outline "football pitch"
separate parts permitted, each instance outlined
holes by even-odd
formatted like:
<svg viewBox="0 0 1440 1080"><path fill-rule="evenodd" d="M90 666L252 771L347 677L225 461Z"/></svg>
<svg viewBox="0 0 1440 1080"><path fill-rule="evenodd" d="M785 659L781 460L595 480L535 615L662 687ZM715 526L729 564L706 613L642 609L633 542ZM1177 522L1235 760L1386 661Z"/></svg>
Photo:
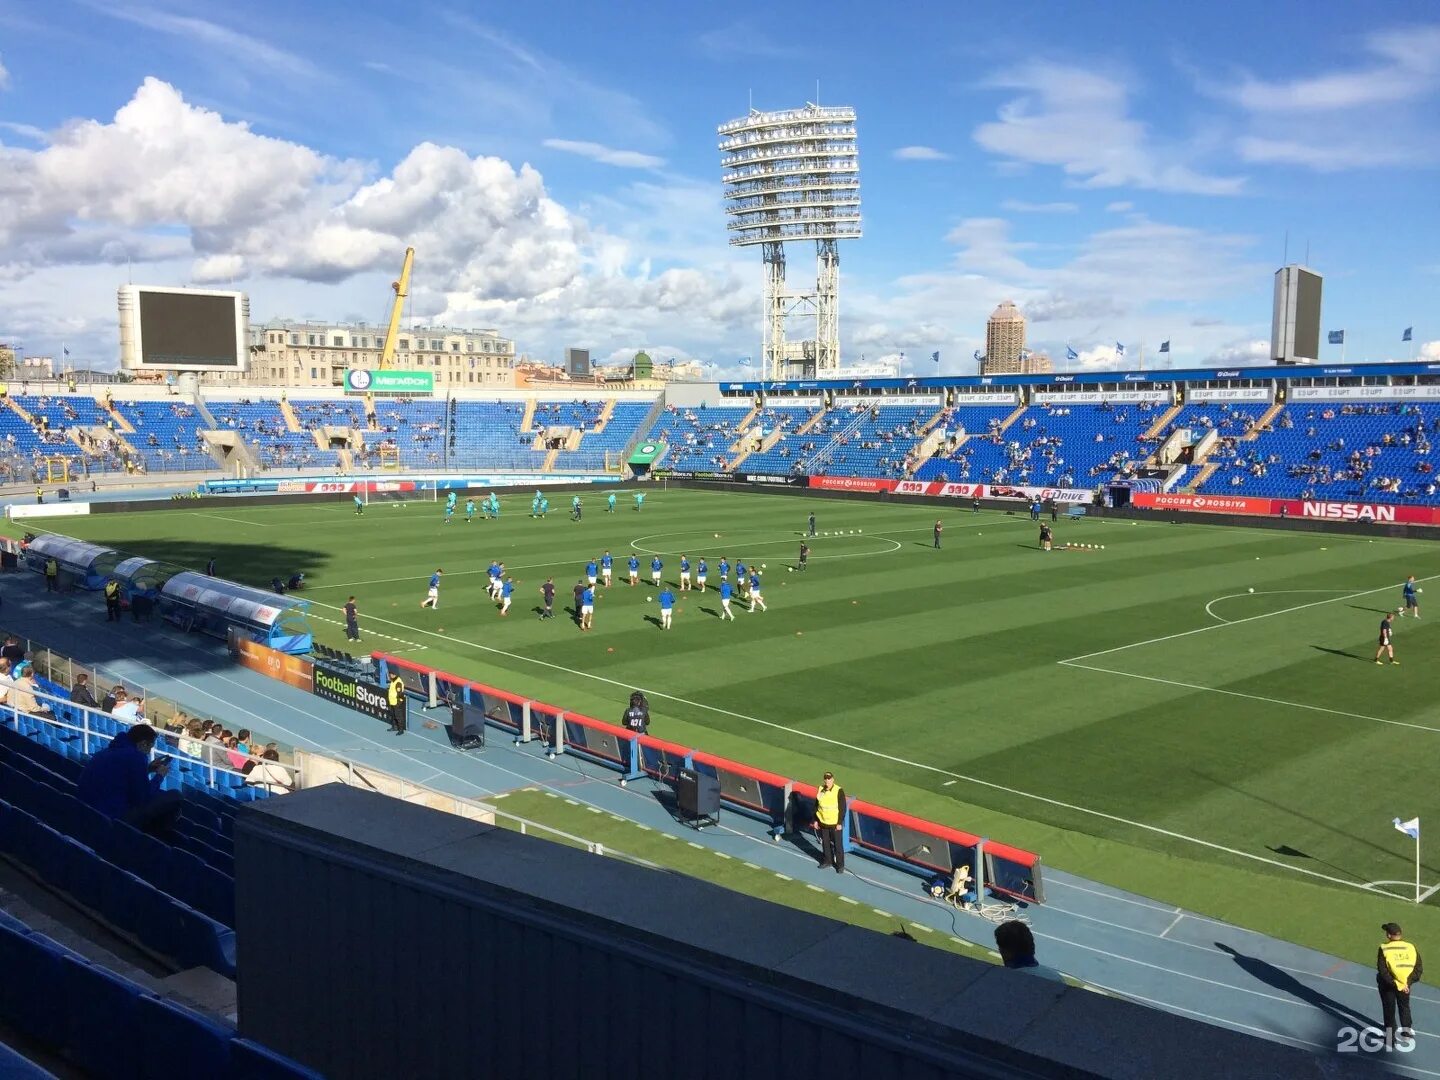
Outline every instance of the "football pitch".
<svg viewBox="0 0 1440 1080"><path fill-rule="evenodd" d="M1390 917L1440 933L1440 850L1420 866L1427 903L1414 907L1415 843L1390 825L1395 817L1440 821L1440 794L1428 783L1440 758L1440 672L1431 660L1440 608L1394 622L1397 666L1373 664L1379 623L1409 573L1440 591L1440 548L1430 543L1149 521L1059 520L1056 551L1042 552L1027 512L669 489L650 492L640 513L623 491L614 515L589 491L583 522L570 521L566 492L543 521L529 517L529 494L504 497L501 520L442 523L441 503L373 504L358 518L348 500L288 507L232 506L67 518L57 531L196 568L215 557L220 575L259 585L304 570L318 640L345 647L340 608L352 593L360 607L363 644L614 722L634 686L651 697L653 734L812 782L831 767L850 794L1040 852L1047 864L1331 952L1349 952ZM763 565L767 611L719 619L719 558ZM570 617L572 590L589 557L615 556L615 586L598 591L593 631L581 632ZM648 565L657 552L678 598L673 629L661 631ZM508 618L486 597L486 565L501 559L517 585ZM710 591L678 592L680 555L710 561ZM816 512L818 529L807 572L794 569L807 513ZM540 586L549 575L556 581L556 619L539 619ZM428 576L443 567L439 610L422 610ZM624 585L630 552L641 556L641 586ZM936 518L945 525L941 550L931 540Z"/></svg>

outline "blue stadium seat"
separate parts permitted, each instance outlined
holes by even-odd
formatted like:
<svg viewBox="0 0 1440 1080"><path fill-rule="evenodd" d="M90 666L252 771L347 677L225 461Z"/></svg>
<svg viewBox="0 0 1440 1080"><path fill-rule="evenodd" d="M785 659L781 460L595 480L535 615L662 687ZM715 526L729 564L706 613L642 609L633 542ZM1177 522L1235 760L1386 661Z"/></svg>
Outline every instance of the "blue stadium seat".
<svg viewBox="0 0 1440 1080"><path fill-rule="evenodd" d="M57 1004L65 1017L66 1029L63 1045L66 1058L93 1075L123 1080L139 1080L143 1077L141 1048L148 1039L137 1022L140 1001L145 992L139 985L72 954L61 958L61 969L67 997Z"/></svg>
<svg viewBox="0 0 1440 1080"><path fill-rule="evenodd" d="M323 1080L323 1074L311 1070L298 1063L247 1039L235 1038L231 1040L231 1055L236 1074L246 1080Z"/></svg>
<svg viewBox="0 0 1440 1080"><path fill-rule="evenodd" d="M138 1000L137 1022L145 1034L142 1040L144 1075L152 1077L186 1076L223 1078L232 1075L231 1044L233 1032L219 1024L170 1001L148 996Z"/></svg>
<svg viewBox="0 0 1440 1080"><path fill-rule="evenodd" d="M65 1010L55 1007L44 991L60 984L63 948L44 935L0 927L0 996L0 1014L12 1028L44 1045L57 1046L63 1041L66 1019Z"/></svg>
<svg viewBox="0 0 1440 1080"><path fill-rule="evenodd" d="M54 1080L54 1074L38 1065L3 1042L0 1042L0 1076L7 1080Z"/></svg>

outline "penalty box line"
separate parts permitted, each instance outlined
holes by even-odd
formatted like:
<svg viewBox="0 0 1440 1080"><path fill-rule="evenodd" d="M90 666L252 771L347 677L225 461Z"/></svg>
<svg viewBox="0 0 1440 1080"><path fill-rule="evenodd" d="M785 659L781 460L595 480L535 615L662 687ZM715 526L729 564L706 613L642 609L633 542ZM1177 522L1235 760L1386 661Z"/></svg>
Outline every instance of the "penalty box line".
<svg viewBox="0 0 1440 1080"><path fill-rule="evenodd" d="M1193 629L1131 643L1060 660L1056 662L1063 665L1080 666L1078 662L1127 650L1184 638L1190 636L1260 620L1388 591L1398 588L1399 584L1394 584L1345 594L1226 622L1213 623ZM1432 575L1417 579L1417 583L1440 579L1440 575ZM1114 674L1126 674L1121 671Z"/></svg>

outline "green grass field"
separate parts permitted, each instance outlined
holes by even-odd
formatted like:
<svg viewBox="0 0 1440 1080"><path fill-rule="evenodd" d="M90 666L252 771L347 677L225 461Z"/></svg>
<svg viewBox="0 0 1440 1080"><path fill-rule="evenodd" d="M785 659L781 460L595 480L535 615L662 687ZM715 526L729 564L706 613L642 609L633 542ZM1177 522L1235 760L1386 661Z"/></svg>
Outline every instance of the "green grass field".
<svg viewBox="0 0 1440 1080"><path fill-rule="evenodd" d="M1060 521L1056 540L1104 545L1104 550L1039 552L1028 515L783 496L655 490L641 512L606 513L593 493L578 525L563 511L532 521L528 496L507 498L502 521L443 526L437 503L374 504L358 519L348 504L184 510L67 519L59 531L195 567L214 555L221 575L260 584L303 568L320 640L343 645L339 608L351 592L359 599L365 648L385 649L613 722L634 685L651 694L655 734L808 780L833 767L850 794L1039 851L1047 863L1336 953L1384 919L1406 917L1440 934L1440 913L1354 887L1367 882L1406 898L1413 893L1414 843L1391 827L1394 816L1440 820L1440 796L1426 781L1440 757L1440 672L1429 659L1437 638L1430 621L1396 620L1397 668L1371 663L1382 610L1396 608L1406 573L1440 584L1440 548L1427 543L1148 522ZM621 582L628 551L661 552L673 582L680 553L710 558L712 587L720 554L766 563L767 611L721 623L715 593L681 595L673 631L658 629L652 588L616 585L598 601L593 633L534 616L542 580L553 574L563 608L585 560L609 548ZM517 581L517 603L504 620L484 595L485 565L500 557ZM820 518L809 573L790 572L807 512ZM445 568L439 611L421 611L428 573ZM1440 852L1422 868L1425 887L1440 884ZM945 522L944 550L931 548L935 517Z"/></svg>

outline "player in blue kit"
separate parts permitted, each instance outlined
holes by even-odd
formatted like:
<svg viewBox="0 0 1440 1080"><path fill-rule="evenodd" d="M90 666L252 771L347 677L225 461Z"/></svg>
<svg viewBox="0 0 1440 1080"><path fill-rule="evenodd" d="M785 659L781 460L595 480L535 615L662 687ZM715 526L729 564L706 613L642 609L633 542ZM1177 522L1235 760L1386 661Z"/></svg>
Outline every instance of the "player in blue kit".
<svg viewBox="0 0 1440 1080"><path fill-rule="evenodd" d="M680 587L681 591L689 591L691 587L691 564L687 556L682 554L680 561Z"/></svg>
<svg viewBox="0 0 1440 1080"><path fill-rule="evenodd" d="M722 556L718 564L719 579L722 583L727 582L729 577L730 567L727 557Z"/></svg>
<svg viewBox="0 0 1440 1080"><path fill-rule="evenodd" d="M601 573L603 585L608 589L612 584L613 558L608 549L602 555L600 563Z"/></svg>
<svg viewBox="0 0 1440 1080"><path fill-rule="evenodd" d="M657 588L661 583L661 576L663 568L663 563L658 555L653 557L650 566L652 582Z"/></svg>
<svg viewBox="0 0 1440 1080"><path fill-rule="evenodd" d="M438 609L438 596L440 581L444 570L438 569L430 577L428 586L427 597L421 604L422 609L428 607L432 609Z"/></svg>
<svg viewBox="0 0 1440 1080"><path fill-rule="evenodd" d="M492 599L498 597L499 585L501 574L500 564L492 559L492 563L487 568L487 591Z"/></svg>
<svg viewBox="0 0 1440 1080"><path fill-rule="evenodd" d="M639 576L640 564L638 557L633 552L628 559L628 568L629 584L633 587L637 585Z"/></svg>
<svg viewBox="0 0 1440 1080"><path fill-rule="evenodd" d="M444 510L444 515L443 524L448 526L451 522L456 508L454 502L447 500Z"/></svg>
<svg viewBox="0 0 1440 1080"><path fill-rule="evenodd" d="M511 578L507 576L503 582L501 590L501 599L500 616L507 616L512 602L514 588L514 584Z"/></svg>
<svg viewBox="0 0 1440 1080"><path fill-rule="evenodd" d="M465 519L466 523L472 522L475 514L475 503L473 498L467 498L465 506Z"/></svg>
<svg viewBox="0 0 1440 1080"><path fill-rule="evenodd" d="M355 512L357 516L363 516L364 508L364 503L359 494L353 496L353 499L355 507Z"/></svg>
<svg viewBox="0 0 1440 1080"><path fill-rule="evenodd" d="M708 566L704 557L698 558L696 569L696 582L698 586L698 591L703 592L706 590L706 586L708 575Z"/></svg>
<svg viewBox="0 0 1440 1080"><path fill-rule="evenodd" d="M1418 599L1418 594L1422 591L1417 586L1414 575L1409 575L1402 588L1403 608L1399 613L1402 617L1408 614L1413 614L1415 618L1420 618L1420 613Z"/></svg>
<svg viewBox="0 0 1440 1080"><path fill-rule="evenodd" d="M734 616L730 607L732 595L732 586L728 581L722 580L719 587L721 606L721 617L722 621L728 619L734 622Z"/></svg>
<svg viewBox="0 0 1440 1080"><path fill-rule="evenodd" d="M607 501L607 513L612 513L616 512L617 496L612 492L608 494Z"/></svg>
<svg viewBox="0 0 1440 1080"><path fill-rule="evenodd" d="M542 498L541 492L538 489L532 499L531 516L533 518L538 517L540 512L540 505Z"/></svg>
<svg viewBox="0 0 1440 1080"><path fill-rule="evenodd" d="M634 496L635 506L634 508L636 512L640 512L642 510L645 497L645 493L641 492L636 492Z"/></svg>
<svg viewBox="0 0 1440 1080"><path fill-rule="evenodd" d="M660 606L661 620L661 628L665 630L672 629L672 613L676 600L675 595L667 585L659 594L657 598Z"/></svg>
<svg viewBox="0 0 1440 1080"><path fill-rule="evenodd" d="M458 499L457 493L453 490L452 490L447 493L446 503L448 507L452 509L456 506Z"/></svg>
<svg viewBox="0 0 1440 1080"><path fill-rule="evenodd" d="M585 587L581 594L580 620L582 632L592 629L593 623L593 615L595 596L593 587Z"/></svg>
<svg viewBox="0 0 1440 1080"><path fill-rule="evenodd" d="M749 594L750 605L748 610L752 614L756 609L757 604L762 612L767 610L762 594L761 574L758 569L753 569L749 579Z"/></svg>
<svg viewBox="0 0 1440 1080"><path fill-rule="evenodd" d="M548 512L549 506L548 498L542 497L539 504L539 515L541 519L545 518Z"/></svg>
<svg viewBox="0 0 1440 1080"><path fill-rule="evenodd" d="M593 558L585 565L585 575L588 584L593 588L597 582L598 572L598 567L596 562Z"/></svg>
<svg viewBox="0 0 1440 1080"><path fill-rule="evenodd" d="M736 593L743 599L746 590L748 586L748 572L746 564L741 560L737 560L735 565L736 577Z"/></svg>

